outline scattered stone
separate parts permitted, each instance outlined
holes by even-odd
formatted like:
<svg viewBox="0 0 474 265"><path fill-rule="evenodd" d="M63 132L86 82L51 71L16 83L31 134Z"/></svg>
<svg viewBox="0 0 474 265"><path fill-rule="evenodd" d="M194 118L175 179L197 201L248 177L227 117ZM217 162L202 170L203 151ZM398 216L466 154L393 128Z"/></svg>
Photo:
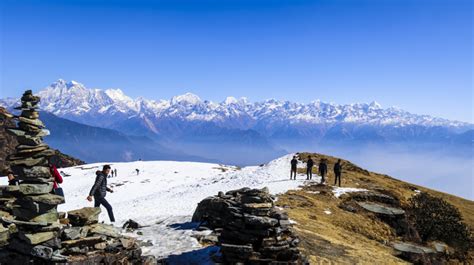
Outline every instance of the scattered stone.
<svg viewBox="0 0 474 265"><path fill-rule="evenodd" d="M93 246L98 243L106 241L105 240L105 238L101 236L97 236L93 237L89 237L81 239L71 240L62 241L62 245L67 248L79 246Z"/></svg>
<svg viewBox="0 0 474 265"><path fill-rule="evenodd" d="M83 226L96 223L98 222L99 215L101 211L99 207L84 207L84 208L76 210L70 211L67 213L70 223L74 226Z"/></svg>
<svg viewBox="0 0 474 265"><path fill-rule="evenodd" d="M126 221L122 227L124 229L132 229L132 230L141 228L141 225L139 224L135 221L131 219L127 220L129 221Z"/></svg>
<svg viewBox="0 0 474 265"><path fill-rule="evenodd" d="M36 245L41 243L52 239L56 237L56 233L52 232L43 232L31 234L26 234L22 232L19 233L19 238L31 245Z"/></svg>
<svg viewBox="0 0 474 265"><path fill-rule="evenodd" d="M114 226L105 224L98 223L89 226L89 232L90 234L103 235L108 237L117 238L121 235L120 234Z"/></svg>
<svg viewBox="0 0 474 265"><path fill-rule="evenodd" d="M127 249L130 249L134 247L136 243L136 239L132 238L127 238L123 237L125 238L120 238L120 242L121 242L123 247Z"/></svg>
<svg viewBox="0 0 474 265"><path fill-rule="evenodd" d="M64 229L62 233L62 238L65 240L75 240L80 238L81 236L81 227L70 227L65 229Z"/></svg>

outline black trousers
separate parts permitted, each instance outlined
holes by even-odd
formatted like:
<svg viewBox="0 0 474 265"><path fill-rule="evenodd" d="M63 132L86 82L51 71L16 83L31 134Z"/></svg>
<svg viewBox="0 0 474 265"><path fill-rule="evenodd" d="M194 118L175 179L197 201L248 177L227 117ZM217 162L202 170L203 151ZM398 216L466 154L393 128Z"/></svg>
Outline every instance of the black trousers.
<svg viewBox="0 0 474 265"><path fill-rule="evenodd" d="M334 184L335 186L338 181L339 184L339 188L341 185L341 173L339 172L335 172L335 180Z"/></svg>
<svg viewBox="0 0 474 265"><path fill-rule="evenodd" d="M103 205L106 209L108 213L109 218L111 222L115 222L115 220L113 212L112 207L104 197L94 197L94 207L100 207L100 205Z"/></svg>
<svg viewBox="0 0 474 265"><path fill-rule="evenodd" d="M320 174L322 178L321 179L321 183L325 183L326 173L327 172L320 172Z"/></svg>
<svg viewBox="0 0 474 265"><path fill-rule="evenodd" d="M297 170L297 168L291 168L290 176L290 180L293 179L293 175L294 175L294 179L296 180Z"/></svg>
<svg viewBox="0 0 474 265"><path fill-rule="evenodd" d="M307 170L307 180L311 180L312 178L312 167L308 167Z"/></svg>

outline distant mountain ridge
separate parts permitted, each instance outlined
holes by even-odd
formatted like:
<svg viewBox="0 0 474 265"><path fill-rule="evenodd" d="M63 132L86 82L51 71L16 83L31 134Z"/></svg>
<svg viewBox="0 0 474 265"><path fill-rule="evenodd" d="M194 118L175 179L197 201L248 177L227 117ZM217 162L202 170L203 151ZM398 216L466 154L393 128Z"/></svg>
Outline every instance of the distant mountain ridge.
<svg viewBox="0 0 474 265"><path fill-rule="evenodd" d="M189 93L182 95L176 96L169 100L153 100L142 98L133 99L124 94L120 89L88 89L82 84L75 81L66 82L65 80L60 79L37 93L42 99L41 105L43 109L58 116L80 121L87 119L89 124L98 125L104 124L97 119L88 120L91 116L96 117L107 116L110 121L138 118L142 119L144 123L155 123L159 120L172 118L190 122L212 122L222 127L231 128L248 129L265 125L286 122L290 124L327 124L346 123L367 124L383 126L389 125L396 126L418 125L431 127L436 126L459 128L472 126L472 124L444 119L430 116L413 114L397 108L383 108L376 102L341 105L316 101L306 104L271 99L260 102L251 103L245 98L238 99L230 97L219 103L200 99L197 95ZM2 105L10 106L15 100L9 99L0 101ZM147 124L148 128L156 133L160 130L152 124Z"/></svg>
<svg viewBox="0 0 474 265"><path fill-rule="evenodd" d="M93 126L117 130L127 135L146 136L171 149L186 150L187 154L218 160L227 163L247 164L264 162L275 158L285 153L297 150L338 146L356 148L373 144L384 146L388 144L410 145L410 149L419 144L423 149L451 149L464 154L472 153L472 134L473 124L411 113L397 108L383 108L376 102L341 105L316 101L306 104L271 99L259 102L251 102L245 98L238 99L230 97L219 103L201 99L196 95L189 93L173 97L169 100L153 100L142 98L133 99L124 94L120 89L89 89L79 82L60 79L37 93L42 99L40 106L45 111L66 119ZM18 99L0 99L0 105L10 108L14 106Z"/></svg>

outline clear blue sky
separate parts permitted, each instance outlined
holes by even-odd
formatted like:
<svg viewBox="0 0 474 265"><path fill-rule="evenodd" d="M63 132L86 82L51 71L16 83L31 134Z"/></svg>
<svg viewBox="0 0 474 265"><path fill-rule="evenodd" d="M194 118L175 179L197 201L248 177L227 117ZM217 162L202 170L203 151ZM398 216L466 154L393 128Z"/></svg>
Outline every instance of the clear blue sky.
<svg viewBox="0 0 474 265"><path fill-rule="evenodd" d="M473 122L472 66L473 52L472 3L466 0L358 0L280 1L276 0L154 1L95 1L1 0L0 97L17 96L26 88L40 89L59 78L79 81L89 87L104 88L121 88L132 97L165 98L186 92L193 92L205 99L220 101L229 95L247 97L253 101L271 98L308 102L317 99L339 103L379 101L383 106L397 106L412 112Z"/></svg>

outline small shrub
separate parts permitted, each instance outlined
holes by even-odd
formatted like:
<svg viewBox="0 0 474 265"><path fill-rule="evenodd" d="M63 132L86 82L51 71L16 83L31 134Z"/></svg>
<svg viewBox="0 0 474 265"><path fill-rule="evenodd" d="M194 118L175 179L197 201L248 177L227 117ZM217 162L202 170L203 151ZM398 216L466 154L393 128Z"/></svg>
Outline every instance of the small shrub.
<svg viewBox="0 0 474 265"><path fill-rule="evenodd" d="M458 257L463 257L469 249L471 241L469 228L462 221L462 217L458 209L446 201L440 198L432 196L426 193L421 193L410 199L410 205L408 210L415 227L423 241L434 240L440 240L455 248L460 256Z"/></svg>

